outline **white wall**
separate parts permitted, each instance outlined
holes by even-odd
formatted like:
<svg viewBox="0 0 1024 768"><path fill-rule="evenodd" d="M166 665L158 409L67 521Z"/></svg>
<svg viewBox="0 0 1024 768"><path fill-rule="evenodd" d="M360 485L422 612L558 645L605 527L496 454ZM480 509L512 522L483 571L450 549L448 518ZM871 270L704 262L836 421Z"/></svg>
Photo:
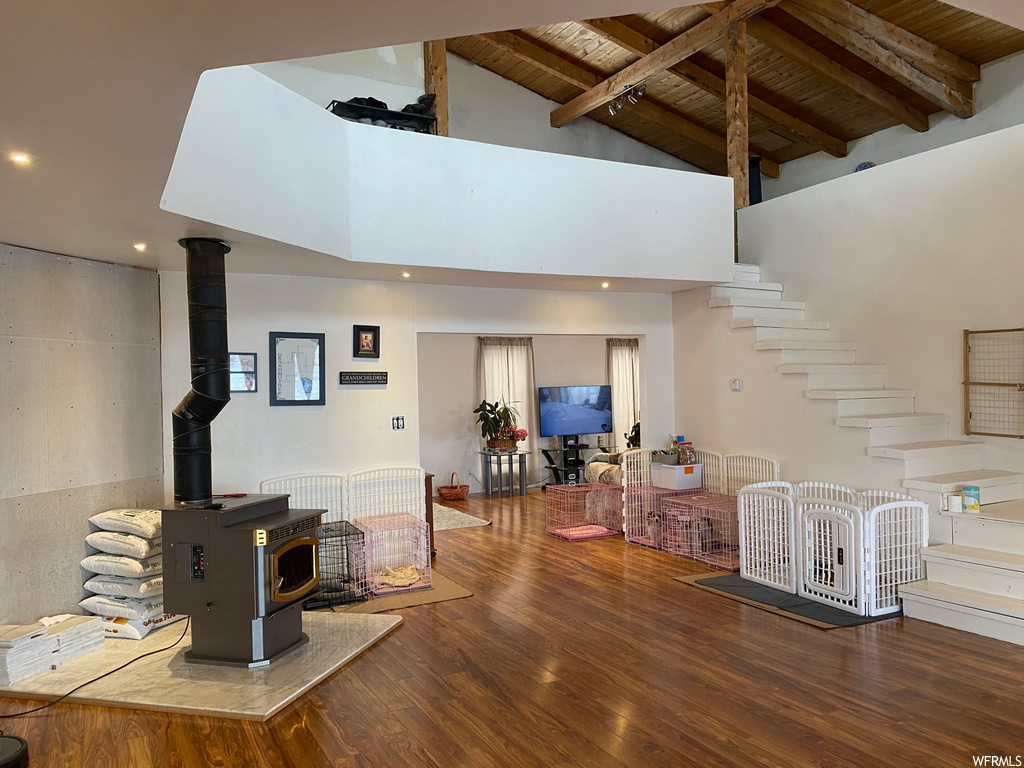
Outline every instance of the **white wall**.
<svg viewBox="0 0 1024 768"><path fill-rule="evenodd" d="M727 280L733 253L731 179L378 128L342 120L245 65L207 72L200 79L161 202L163 210L352 261L517 274L524 273L703 281Z"/></svg>
<svg viewBox="0 0 1024 768"><path fill-rule="evenodd" d="M0 624L32 622L42 615L78 611L77 602L84 596L79 562L86 554L84 538L90 531L87 518L106 509L158 505L162 502L162 467L157 273L8 246L0 246L0 408Z"/></svg>
<svg viewBox="0 0 1024 768"><path fill-rule="evenodd" d="M808 301L808 318L832 321L832 338L859 343L858 362L886 364L886 387L916 389L918 411L951 414L950 436L962 436L962 330L1021 327L1024 280L1024 127L1015 127L898 161L755 206L739 213L740 260L761 264L763 279L784 283L785 298ZM700 322L714 313L700 309L699 291L675 295L677 425L690 436L689 422L701 425L696 438L728 449L744 433L749 447L782 458L794 479L814 478L865 485L870 478L884 484L903 465L864 457L867 437L864 431L831 427L834 406L802 400L805 378L775 375L770 354L749 350L750 336L738 331L708 331ZM984 437L990 467L1024 472L1024 446L1017 440ZM726 381L735 375L745 377L744 393L729 393Z"/></svg>
<svg viewBox="0 0 1024 768"><path fill-rule="evenodd" d="M420 333L418 339L418 370L420 426L420 459L423 466L438 477L434 484L447 484L452 471L457 471L463 483L469 483L471 492L481 491L480 436L472 411L480 401L476 386L476 334L440 334ZM535 378L537 386L607 385L606 337L589 335L533 335ZM551 473L542 470L541 476L546 483ZM543 438L538 443L547 448L549 439ZM609 444L615 444L614 436L608 436ZM618 446L625 441L619 436Z"/></svg>
<svg viewBox="0 0 1024 768"><path fill-rule="evenodd" d="M894 127L848 143L849 155L845 158L837 159L820 152L786 163L779 179L762 178L763 198L768 200L826 181L853 173L859 164L869 161L878 165L1016 125L1024 122L1024 53L1019 53L982 66L982 80L974 85L976 115L965 121L943 111L930 117L930 130L922 134L902 125Z"/></svg>
<svg viewBox="0 0 1024 768"><path fill-rule="evenodd" d="M408 284L231 274L227 281L230 350L258 353L258 393L236 395L212 426L215 493L255 492L261 479L301 472L340 472L386 464L418 464L421 460L420 388L417 341L419 334L558 335L645 336L648 362L641 384L647 396L643 424L672 424L674 403L671 390L672 360L671 302L668 295L536 291L443 287ZM326 405L322 407L269 407L268 332L273 331L325 332L326 336ZM165 413L188 391L189 379L184 273L161 272L162 371ZM443 402L435 388L452 389L452 402L475 389L475 365L450 367L423 384L436 390L427 402ZM381 325L381 359L373 362L351 358L352 324ZM339 387L337 375L340 370L388 371L387 387ZM458 404L448 422L463 424L465 441L476 451L478 436L473 429L471 409ZM168 496L172 464L169 431L164 437ZM455 468L446 461L427 467L441 476ZM405 431L391 431L392 416L405 416ZM439 408L423 418L434 425Z"/></svg>

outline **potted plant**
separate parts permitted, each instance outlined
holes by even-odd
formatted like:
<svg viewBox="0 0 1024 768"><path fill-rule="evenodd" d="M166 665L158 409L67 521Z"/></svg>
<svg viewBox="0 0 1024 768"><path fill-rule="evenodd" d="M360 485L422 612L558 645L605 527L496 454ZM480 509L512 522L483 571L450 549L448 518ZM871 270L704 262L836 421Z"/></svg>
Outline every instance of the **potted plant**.
<svg viewBox="0 0 1024 768"><path fill-rule="evenodd" d="M503 401L491 403L483 399L480 404L473 412L478 415L477 421L480 425L481 435L487 442L488 450L516 451L518 441L525 439L528 435L527 430L517 427L516 422L520 417L518 410L512 405Z"/></svg>

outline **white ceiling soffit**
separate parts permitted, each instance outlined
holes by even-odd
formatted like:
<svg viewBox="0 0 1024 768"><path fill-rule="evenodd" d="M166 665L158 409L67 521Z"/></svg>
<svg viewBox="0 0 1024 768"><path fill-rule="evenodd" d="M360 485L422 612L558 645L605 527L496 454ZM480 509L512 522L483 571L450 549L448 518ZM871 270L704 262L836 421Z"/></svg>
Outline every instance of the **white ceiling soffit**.
<svg viewBox="0 0 1024 768"><path fill-rule="evenodd" d="M121 0L68 3L61 0L0 0L0 105L0 158L16 150L35 157L30 168L18 168L0 159L0 242L100 260L153 268L180 269L184 261L176 239L187 235L230 236L236 249L235 268L246 269L241 253L249 253L253 262L288 264L288 271L316 271L324 268L317 254L230 232L161 211L158 205L192 96L202 71L241 64L290 59L411 42L652 10L650 0L530 0L512 3L482 3L477 0L358 2L351 0L241 0L125 3ZM957 0L953 4L1024 28L1024 9L1020 0ZM132 242L148 242L146 253L135 253ZM693 5L696 0L674 0L663 5Z"/></svg>

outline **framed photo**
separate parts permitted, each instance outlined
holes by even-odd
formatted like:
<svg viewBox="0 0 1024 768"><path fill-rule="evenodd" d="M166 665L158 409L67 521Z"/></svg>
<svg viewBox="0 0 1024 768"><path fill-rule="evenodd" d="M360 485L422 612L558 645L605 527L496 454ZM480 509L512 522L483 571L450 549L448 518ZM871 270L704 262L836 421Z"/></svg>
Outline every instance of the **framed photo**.
<svg viewBox="0 0 1024 768"><path fill-rule="evenodd" d="M270 406L325 406L325 357L324 348L325 334L270 332L270 355L272 367L270 375Z"/></svg>
<svg viewBox="0 0 1024 768"><path fill-rule="evenodd" d="M380 356L380 326L369 326L355 325L353 328L353 356L359 358L367 358L378 359Z"/></svg>
<svg viewBox="0 0 1024 768"><path fill-rule="evenodd" d="M230 382L229 391L233 393L257 393L257 353L229 353L229 362Z"/></svg>

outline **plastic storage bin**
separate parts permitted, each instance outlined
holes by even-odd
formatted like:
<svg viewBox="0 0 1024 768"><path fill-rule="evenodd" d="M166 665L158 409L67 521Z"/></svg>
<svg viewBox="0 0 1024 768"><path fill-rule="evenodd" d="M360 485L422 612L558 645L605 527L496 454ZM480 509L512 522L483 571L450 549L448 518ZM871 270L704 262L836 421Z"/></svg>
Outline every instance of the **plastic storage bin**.
<svg viewBox="0 0 1024 768"><path fill-rule="evenodd" d="M702 464L678 465L674 466L668 465L652 464L650 468L651 484L657 487L674 490L688 490L702 487Z"/></svg>

